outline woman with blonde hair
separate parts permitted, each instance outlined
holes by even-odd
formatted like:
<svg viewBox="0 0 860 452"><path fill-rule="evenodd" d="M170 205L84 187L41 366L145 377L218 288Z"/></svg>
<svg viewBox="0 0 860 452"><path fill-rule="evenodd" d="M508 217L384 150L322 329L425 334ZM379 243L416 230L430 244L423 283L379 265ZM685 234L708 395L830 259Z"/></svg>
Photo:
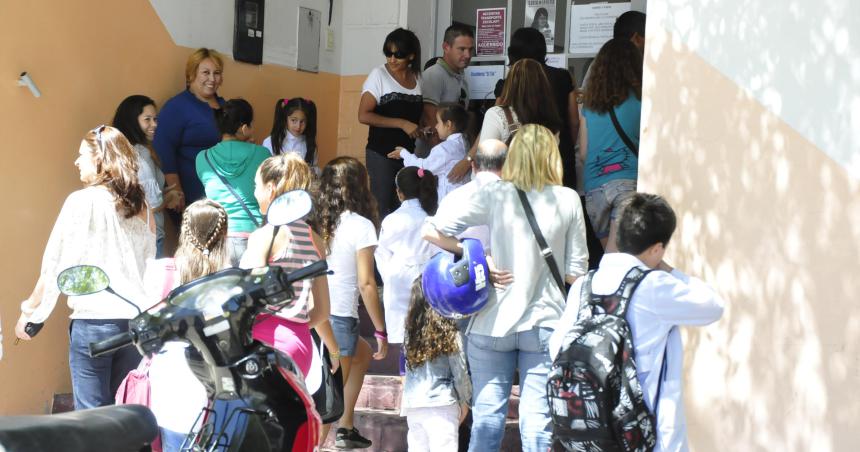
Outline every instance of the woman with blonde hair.
<svg viewBox="0 0 860 452"><path fill-rule="evenodd" d="M220 110L225 101L218 95L217 91L223 80L224 63L220 55L215 50L200 48L193 52L187 60L185 71L186 90L168 100L158 115L158 126L152 143L161 162L167 187L164 192L177 191L172 196L183 199L177 205L176 211L181 212L185 205L205 196L204 188L197 175L195 165L197 154L203 150L211 148L221 140L221 134L216 123L214 111Z"/></svg>
<svg viewBox="0 0 860 452"><path fill-rule="evenodd" d="M142 281L146 259L155 256L155 223L138 180L138 155L126 138L115 128L102 125L88 132L80 144L79 155L75 162L85 187L69 195L61 210L44 251L41 272L33 292L21 305L22 313L16 325L16 337L28 341L32 338L25 329L28 323L39 324L45 322L56 304L59 292L56 282L58 274L66 268L83 264L100 266L108 275L112 289L127 299L130 303L107 291L81 296L68 296L68 302L71 312L69 359L75 408L82 409L112 404L118 386L128 372L136 367L141 358L134 348L127 347L96 358L90 357L88 347L90 343L103 340L128 330L128 321L148 306Z"/></svg>
<svg viewBox="0 0 860 452"><path fill-rule="evenodd" d="M500 270L490 273L495 288L486 307L474 316L467 330L467 352L473 388L473 422L470 450L498 450L504 431L507 405L515 372L519 368L521 390L520 407L520 429L523 449L527 451L548 451L551 437L549 413L545 396L545 384L550 363L547 341L564 309L566 294L555 279L538 245L519 194L523 193L534 214L537 225L553 253L552 258L568 285L587 271L587 255L584 219L578 195L575 191L562 185L562 165L555 136L551 130L536 124L526 124L519 129L510 146L500 180L482 187L467 204L440 208L425 228L425 239L451 252L462 253L460 242L454 237L470 226L488 224L494 263Z"/></svg>

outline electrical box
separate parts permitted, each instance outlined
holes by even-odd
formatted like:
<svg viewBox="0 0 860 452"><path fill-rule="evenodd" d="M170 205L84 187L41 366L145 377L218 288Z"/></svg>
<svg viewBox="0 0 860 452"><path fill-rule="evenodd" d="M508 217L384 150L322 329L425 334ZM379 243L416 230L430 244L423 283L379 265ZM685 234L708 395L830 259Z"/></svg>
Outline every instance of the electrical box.
<svg viewBox="0 0 860 452"><path fill-rule="evenodd" d="M259 65L263 63L263 39L264 17L264 0L236 0L236 6L233 49L233 60Z"/></svg>

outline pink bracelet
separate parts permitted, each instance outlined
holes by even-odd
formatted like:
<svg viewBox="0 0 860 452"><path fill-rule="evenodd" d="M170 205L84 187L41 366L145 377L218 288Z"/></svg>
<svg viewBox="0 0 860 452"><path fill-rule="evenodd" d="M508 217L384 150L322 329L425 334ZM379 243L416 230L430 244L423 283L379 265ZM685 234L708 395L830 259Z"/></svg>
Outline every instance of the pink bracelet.
<svg viewBox="0 0 860 452"><path fill-rule="evenodd" d="M387 333L383 331L378 331L378 330L374 332L374 336L378 339L387 339Z"/></svg>

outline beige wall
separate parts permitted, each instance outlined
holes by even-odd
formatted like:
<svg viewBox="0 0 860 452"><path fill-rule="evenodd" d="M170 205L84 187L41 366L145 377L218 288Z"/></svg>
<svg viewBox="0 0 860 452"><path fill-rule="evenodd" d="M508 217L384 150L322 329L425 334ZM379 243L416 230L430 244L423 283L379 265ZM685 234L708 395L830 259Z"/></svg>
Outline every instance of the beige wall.
<svg viewBox="0 0 860 452"><path fill-rule="evenodd" d="M3 132L2 155L4 163L0 187L6 198L2 231L5 255L0 264L0 283L4 294L0 302L2 320L4 357L0 364L0 415L15 413L39 413L47 411L53 394L70 391L67 357L67 310L61 302L36 340L15 347L13 329L19 313L18 305L30 292L38 274L42 250L65 197L80 186L73 162L82 135L94 126L110 121L116 105L127 95L139 93L151 96L160 104L184 88L184 62L191 49L176 46L148 2L134 2L95 0L64 1L35 0L26 2L0 2L0 15L5 21L0 30L0 127ZM254 104L256 115L256 136L259 142L269 133L275 98L300 95L314 99L319 107L320 163L324 163L336 154L340 81L338 75L304 73L277 66L254 66L236 63L228 57L221 94L227 98L242 96ZM15 84L18 73L28 70L44 95L38 99Z"/></svg>
<svg viewBox="0 0 860 452"><path fill-rule="evenodd" d="M805 451L856 450L860 434L857 428L860 406L857 388L860 378L860 277L860 182L822 148L818 148L729 77L741 74L722 73L649 16L642 126L640 190L665 194L679 215L679 228L669 248L670 261L715 285L728 303L723 319L710 327L685 330L685 398L690 441L694 451ZM737 62L740 67L761 69L766 79L769 71L791 71L797 67L762 58ZM700 37L700 47L716 46L719 42L704 29L689 28L689 19L685 28ZM648 11L666 8L668 16L689 9L654 1ZM814 106L815 90L781 94L804 97ZM742 52L748 49L722 48L726 52ZM825 93L836 86L816 86ZM836 81L850 86L851 80Z"/></svg>

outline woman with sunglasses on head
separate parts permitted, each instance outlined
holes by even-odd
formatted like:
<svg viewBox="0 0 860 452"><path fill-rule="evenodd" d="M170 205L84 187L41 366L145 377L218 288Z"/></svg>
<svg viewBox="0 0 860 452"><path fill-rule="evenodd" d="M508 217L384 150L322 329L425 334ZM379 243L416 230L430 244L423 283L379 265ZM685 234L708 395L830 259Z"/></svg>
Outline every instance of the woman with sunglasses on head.
<svg viewBox="0 0 860 452"><path fill-rule="evenodd" d="M107 291L81 296L68 296L71 313L69 360L75 409L84 409L113 404L117 388L127 373L139 364L141 357L133 347L126 347L96 358L89 357L88 345L108 338L128 330L128 321L148 306L142 279L147 259L155 256L155 222L138 179L138 154L123 134L113 127L100 126L86 133L80 145L78 158L74 160L85 188L69 194L62 208L50 236L43 256L41 272L32 294L21 303L21 315L16 326L16 337L25 340L33 339L26 330L27 325L44 323L56 304L59 293L56 281L59 273L66 268L84 264L97 266L108 273L111 288L129 301L125 301Z"/></svg>
<svg viewBox="0 0 860 452"><path fill-rule="evenodd" d="M420 42L413 32L399 27L385 38L382 50L387 62L373 69L364 82L358 113L359 122L370 126L366 151L366 165L370 177L371 191L378 205L380 219L400 206L395 191L395 175L403 166L402 161L387 158L388 154L400 146L414 152L416 138L421 131L418 126L423 110L423 101L420 85L421 57Z"/></svg>

